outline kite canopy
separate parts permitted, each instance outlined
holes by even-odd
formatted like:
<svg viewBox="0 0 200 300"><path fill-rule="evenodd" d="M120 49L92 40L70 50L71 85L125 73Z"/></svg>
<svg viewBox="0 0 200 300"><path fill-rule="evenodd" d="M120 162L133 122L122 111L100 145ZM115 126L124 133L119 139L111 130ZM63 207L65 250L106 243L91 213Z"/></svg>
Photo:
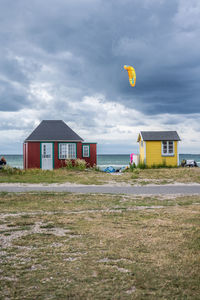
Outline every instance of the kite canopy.
<svg viewBox="0 0 200 300"><path fill-rule="evenodd" d="M136 80L136 74L135 69L131 66L124 65L124 69L127 70L129 78L130 85L133 87L135 86Z"/></svg>

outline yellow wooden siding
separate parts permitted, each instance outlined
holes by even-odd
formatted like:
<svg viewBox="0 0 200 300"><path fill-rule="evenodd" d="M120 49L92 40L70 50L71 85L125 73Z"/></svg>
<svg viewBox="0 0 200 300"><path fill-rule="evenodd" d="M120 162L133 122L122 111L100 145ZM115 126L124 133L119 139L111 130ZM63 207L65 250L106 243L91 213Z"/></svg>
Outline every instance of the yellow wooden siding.
<svg viewBox="0 0 200 300"><path fill-rule="evenodd" d="M162 142L160 141L146 141L146 162L147 166L151 166L155 164L161 164L165 161L167 165L175 166L178 165L177 156L177 141L174 141L174 156L162 156Z"/></svg>

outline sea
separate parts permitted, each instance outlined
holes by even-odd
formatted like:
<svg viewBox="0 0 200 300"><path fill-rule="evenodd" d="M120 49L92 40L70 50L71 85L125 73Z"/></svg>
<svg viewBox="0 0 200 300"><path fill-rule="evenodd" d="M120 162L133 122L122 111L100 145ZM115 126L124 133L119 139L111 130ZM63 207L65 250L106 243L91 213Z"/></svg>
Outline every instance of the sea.
<svg viewBox="0 0 200 300"><path fill-rule="evenodd" d="M102 170L109 166L111 166L114 168L120 168L128 166L130 161L130 155L128 154L101 154L97 155L97 166ZM0 157L4 156L9 166L23 169L23 155L15 155L1 154ZM188 160L195 160L197 163L199 167L200 165L200 154L179 154L179 161L180 163L183 159Z"/></svg>

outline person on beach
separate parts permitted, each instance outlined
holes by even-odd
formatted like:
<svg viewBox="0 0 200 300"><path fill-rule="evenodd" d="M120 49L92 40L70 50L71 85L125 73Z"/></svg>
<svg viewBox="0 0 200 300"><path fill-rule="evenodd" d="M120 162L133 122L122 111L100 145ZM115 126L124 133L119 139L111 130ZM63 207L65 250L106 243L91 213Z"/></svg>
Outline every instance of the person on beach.
<svg viewBox="0 0 200 300"><path fill-rule="evenodd" d="M6 165L6 163L7 163L5 158L3 157L1 157L0 164L0 166Z"/></svg>

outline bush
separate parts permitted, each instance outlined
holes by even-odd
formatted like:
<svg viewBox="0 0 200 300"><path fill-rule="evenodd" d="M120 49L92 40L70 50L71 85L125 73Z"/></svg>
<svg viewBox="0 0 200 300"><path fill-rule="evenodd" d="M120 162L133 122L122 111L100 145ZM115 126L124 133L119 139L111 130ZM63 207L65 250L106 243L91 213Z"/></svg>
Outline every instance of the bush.
<svg viewBox="0 0 200 300"><path fill-rule="evenodd" d="M134 172L133 171L136 169L136 165L133 161L132 165L131 163L129 163L129 167L130 171Z"/></svg>
<svg viewBox="0 0 200 300"><path fill-rule="evenodd" d="M65 163L67 169L72 169L73 168L73 164L71 159L67 159L66 158Z"/></svg>
<svg viewBox="0 0 200 300"><path fill-rule="evenodd" d="M82 159L76 159L74 163L75 168L77 168L79 170L85 170L86 168L86 161Z"/></svg>
<svg viewBox="0 0 200 300"><path fill-rule="evenodd" d="M125 169L124 168L122 172L135 172L137 167L136 167L135 163L131 164L132 163L129 163L129 167L128 165Z"/></svg>
<svg viewBox="0 0 200 300"><path fill-rule="evenodd" d="M69 169L85 170L87 165L86 166L86 161L82 159L77 159L73 160L69 159L66 159L65 162L66 168Z"/></svg>

